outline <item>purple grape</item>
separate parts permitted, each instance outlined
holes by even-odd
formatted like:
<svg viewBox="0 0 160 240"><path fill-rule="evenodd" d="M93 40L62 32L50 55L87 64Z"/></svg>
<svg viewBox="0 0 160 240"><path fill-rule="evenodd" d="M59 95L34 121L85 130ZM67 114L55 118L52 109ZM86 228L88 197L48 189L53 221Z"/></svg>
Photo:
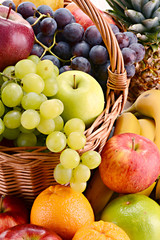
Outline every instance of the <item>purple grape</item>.
<svg viewBox="0 0 160 240"><path fill-rule="evenodd" d="M37 7L36 17L37 16L38 17L41 15L39 13L53 17L54 16L54 12L52 8L50 6L46 5L41 5Z"/></svg>
<svg viewBox="0 0 160 240"><path fill-rule="evenodd" d="M129 66L125 66L126 71L127 73L127 77L130 78L134 76L135 74L136 68L135 70L135 65L133 64Z"/></svg>
<svg viewBox="0 0 160 240"><path fill-rule="evenodd" d="M129 46L129 37L125 35L126 34L119 32L121 33L116 33L115 35L119 45L120 49L121 49L125 48Z"/></svg>
<svg viewBox="0 0 160 240"><path fill-rule="evenodd" d="M74 70L78 70L88 73L90 73L91 69L91 65L87 58L81 57L82 56L78 57L75 57L71 62L71 68Z"/></svg>
<svg viewBox="0 0 160 240"><path fill-rule="evenodd" d="M137 36L132 32L124 32L124 36L125 34L129 39L129 45L131 45L133 43L137 43L138 41Z"/></svg>
<svg viewBox="0 0 160 240"><path fill-rule="evenodd" d="M39 41L46 46L49 47L53 44L53 36L47 36L45 35L41 32L36 35L38 36L36 36Z"/></svg>
<svg viewBox="0 0 160 240"><path fill-rule="evenodd" d="M86 42L84 41L83 41L76 43L72 48L72 55L75 56L82 56L88 58L90 49L90 45Z"/></svg>
<svg viewBox="0 0 160 240"><path fill-rule="evenodd" d="M36 56L41 57L44 51L43 47L36 43L37 44L34 44L32 49L30 55L38 55Z"/></svg>
<svg viewBox="0 0 160 240"><path fill-rule="evenodd" d="M126 48L128 47L122 49L122 53L124 61L124 64L127 66L129 66L135 63L136 59L136 52L130 48Z"/></svg>
<svg viewBox="0 0 160 240"><path fill-rule="evenodd" d="M60 66L59 73L60 74L67 71L71 71L72 70L71 66L65 65L61 67Z"/></svg>
<svg viewBox="0 0 160 240"><path fill-rule="evenodd" d="M135 51L136 55L136 60L134 61L139 62L142 60L143 60L143 59L145 55L145 49L143 45L139 43L134 43L130 45L129 48Z"/></svg>
<svg viewBox="0 0 160 240"><path fill-rule="evenodd" d="M19 4L17 8L17 12L21 14L25 19L31 16L35 16L34 15L36 11L36 6L31 2L23 2Z"/></svg>
<svg viewBox="0 0 160 240"><path fill-rule="evenodd" d="M87 43L91 45L91 46L98 45L102 44L102 39L101 35L99 31L95 25L88 27L85 32L84 35L84 39Z"/></svg>
<svg viewBox="0 0 160 240"><path fill-rule="evenodd" d="M114 24L110 24L110 26L114 34L121 32L120 31L118 27Z"/></svg>
<svg viewBox="0 0 160 240"><path fill-rule="evenodd" d="M63 32L63 36L64 36L66 40L72 43L78 42L82 40L84 33L84 28L78 23L69 23L71 24L67 24L64 28Z"/></svg>
<svg viewBox="0 0 160 240"><path fill-rule="evenodd" d="M57 9L54 13L54 18L57 23L58 27L59 28L61 29L62 28L73 21L73 16L69 10L65 8L61 8Z"/></svg>
<svg viewBox="0 0 160 240"><path fill-rule="evenodd" d="M59 42L54 46L53 51L55 54L55 55L64 60L68 60L70 59L72 55L71 54L71 47L67 42L61 41Z"/></svg>
<svg viewBox="0 0 160 240"><path fill-rule="evenodd" d="M94 64L103 64L107 62L108 58L108 52L106 48L104 46L100 45L96 45L92 47L89 53L89 57Z"/></svg>
<svg viewBox="0 0 160 240"><path fill-rule="evenodd" d="M36 23L35 22L38 18L34 16L31 16L27 18L26 21L27 21L31 24L29 25L33 25L33 26L32 27L34 31L35 35L37 35L40 31L40 22L38 21L35 25L32 24Z"/></svg>
<svg viewBox="0 0 160 240"><path fill-rule="evenodd" d="M49 17L42 19L42 21L40 22L40 26L41 32L45 35L49 36L54 35L54 34L57 29L57 25L56 21L52 18L50 17Z"/></svg>
<svg viewBox="0 0 160 240"><path fill-rule="evenodd" d="M47 59L53 62L53 64L57 66L59 69L60 67L60 62L58 58L56 56L52 55L48 55L46 54L43 58L42 56L42 60Z"/></svg>
<svg viewBox="0 0 160 240"><path fill-rule="evenodd" d="M11 7L13 11L14 10L15 12L16 8L15 3L11 0L6 0L2 2L2 5L8 7L12 6Z"/></svg>

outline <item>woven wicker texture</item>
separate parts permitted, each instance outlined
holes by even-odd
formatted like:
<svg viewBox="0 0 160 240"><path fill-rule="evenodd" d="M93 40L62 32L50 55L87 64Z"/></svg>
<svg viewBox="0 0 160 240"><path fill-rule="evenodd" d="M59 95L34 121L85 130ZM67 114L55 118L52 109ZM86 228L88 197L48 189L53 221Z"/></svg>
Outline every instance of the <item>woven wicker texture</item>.
<svg viewBox="0 0 160 240"><path fill-rule="evenodd" d="M117 117L121 112L127 99L129 80L127 78L124 66L122 54L116 39L108 23L104 19L100 11L88 0L73 0L91 19L95 23L101 34L109 53L111 65L108 70L109 74L107 82L106 107L103 112L95 121L90 128L85 131L85 134L87 138L87 142L84 148L80 152L84 152L88 150L92 150L97 149L100 153L108 138L112 129L114 123ZM25 148L19 147L6 147L0 146L0 194L12 194L21 196L29 202L32 202L37 195L48 186L56 183L53 177L53 171L59 160L59 154L48 152L45 147L29 147Z"/></svg>

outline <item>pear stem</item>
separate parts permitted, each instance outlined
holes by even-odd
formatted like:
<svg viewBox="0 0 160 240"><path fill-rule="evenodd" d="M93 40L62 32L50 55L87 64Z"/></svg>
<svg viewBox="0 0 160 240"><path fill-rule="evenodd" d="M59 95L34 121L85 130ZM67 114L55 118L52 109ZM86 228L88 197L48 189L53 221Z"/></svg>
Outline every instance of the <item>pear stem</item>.
<svg viewBox="0 0 160 240"><path fill-rule="evenodd" d="M135 138L133 136L132 141L132 150L135 150Z"/></svg>
<svg viewBox="0 0 160 240"><path fill-rule="evenodd" d="M9 7L8 13L6 19L8 19L12 8L12 2L11 4L10 2Z"/></svg>
<svg viewBox="0 0 160 240"><path fill-rule="evenodd" d="M75 77L77 76L73 75L73 78L74 84L73 88L76 89L76 78Z"/></svg>

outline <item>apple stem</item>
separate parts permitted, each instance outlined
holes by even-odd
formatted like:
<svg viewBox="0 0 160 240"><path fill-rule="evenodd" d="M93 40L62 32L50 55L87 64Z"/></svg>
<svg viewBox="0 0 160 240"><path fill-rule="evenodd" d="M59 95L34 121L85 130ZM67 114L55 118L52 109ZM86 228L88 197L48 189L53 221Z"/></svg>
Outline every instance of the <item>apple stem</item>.
<svg viewBox="0 0 160 240"><path fill-rule="evenodd" d="M5 195L1 195L0 204L0 213L4 212L2 210L2 206L3 200L5 197Z"/></svg>
<svg viewBox="0 0 160 240"><path fill-rule="evenodd" d="M12 8L12 2L11 4L10 2L9 7L8 13L6 19L8 19Z"/></svg>
<svg viewBox="0 0 160 240"><path fill-rule="evenodd" d="M76 89L76 78L75 77L77 76L73 75L74 87L72 88Z"/></svg>
<svg viewBox="0 0 160 240"><path fill-rule="evenodd" d="M133 136L132 141L132 150L135 150L135 138Z"/></svg>

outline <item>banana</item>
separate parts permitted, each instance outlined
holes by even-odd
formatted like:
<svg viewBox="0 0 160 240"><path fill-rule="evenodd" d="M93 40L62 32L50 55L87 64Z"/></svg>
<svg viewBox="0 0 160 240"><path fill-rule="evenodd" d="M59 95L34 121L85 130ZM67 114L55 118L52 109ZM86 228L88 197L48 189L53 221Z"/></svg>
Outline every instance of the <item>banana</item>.
<svg viewBox="0 0 160 240"><path fill-rule="evenodd" d="M152 184L147 188L144 190L140 192L136 193L137 194L145 195L149 197L154 188L156 184L156 182L156 181L152 183L154 184Z"/></svg>
<svg viewBox="0 0 160 240"><path fill-rule="evenodd" d="M124 112L129 112L127 111L134 113L138 112L143 115L154 119L155 123L155 127L156 127L155 131L155 135L154 142L160 150L160 103L160 90L156 89L152 89L142 93L136 100L129 108L124 110Z"/></svg>
<svg viewBox="0 0 160 240"><path fill-rule="evenodd" d="M88 182L87 188L85 192L85 195L89 201L92 207L96 217L103 209L109 201L111 198L114 192L105 185L101 179L98 168L93 175L89 183Z"/></svg>
<svg viewBox="0 0 160 240"><path fill-rule="evenodd" d="M123 133L133 133L140 134L140 125L138 120L135 116L135 115L130 112L125 112L127 113L122 113L117 119L115 125L115 127L113 135L115 135Z"/></svg>
<svg viewBox="0 0 160 240"><path fill-rule="evenodd" d="M155 199L158 200L160 199L160 177L157 181L156 189L155 194Z"/></svg>
<svg viewBox="0 0 160 240"><path fill-rule="evenodd" d="M141 130L140 128L140 135L141 135L149 139L154 142L155 134L155 121L153 119L149 118L144 118L142 119L138 119L140 126Z"/></svg>

